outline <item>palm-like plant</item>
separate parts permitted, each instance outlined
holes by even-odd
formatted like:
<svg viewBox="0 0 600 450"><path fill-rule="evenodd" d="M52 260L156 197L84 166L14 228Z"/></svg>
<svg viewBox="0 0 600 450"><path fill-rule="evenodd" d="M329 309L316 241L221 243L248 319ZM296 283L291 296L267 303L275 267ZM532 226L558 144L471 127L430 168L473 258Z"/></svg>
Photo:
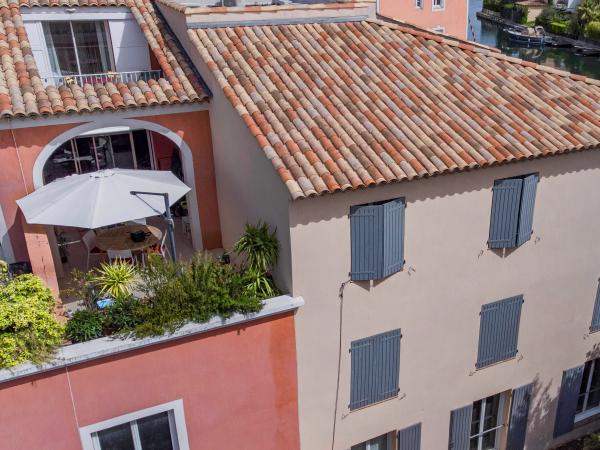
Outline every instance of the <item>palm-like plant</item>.
<svg viewBox="0 0 600 450"><path fill-rule="evenodd" d="M135 267L129 262L121 260L117 260L109 264L102 263L97 275L92 279L98 286L102 294L108 295L116 299L124 298L131 295L134 280L136 273Z"/></svg>
<svg viewBox="0 0 600 450"><path fill-rule="evenodd" d="M249 270L259 274L266 274L276 265L279 254L279 242L276 236L276 230L271 231L269 225L261 221L256 225L246 224L244 233L234 246L234 251L238 254L244 256Z"/></svg>
<svg viewBox="0 0 600 450"><path fill-rule="evenodd" d="M583 0L577 8L577 17L580 24L581 24L582 28L589 23L600 20L600 1L596 0Z"/></svg>

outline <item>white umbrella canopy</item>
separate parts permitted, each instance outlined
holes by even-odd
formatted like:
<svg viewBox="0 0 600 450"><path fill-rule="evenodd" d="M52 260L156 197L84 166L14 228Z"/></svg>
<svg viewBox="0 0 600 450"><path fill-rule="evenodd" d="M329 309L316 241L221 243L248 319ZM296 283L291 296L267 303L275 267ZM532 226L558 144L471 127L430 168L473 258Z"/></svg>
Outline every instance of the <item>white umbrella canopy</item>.
<svg viewBox="0 0 600 450"><path fill-rule="evenodd" d="M17 201L28 223L35 224L58 225L93 229L118 223L154 216L165 213L165 200L162 196L140 194L132 196L131 191L140 191L161 194L167 192L171 206L191 189L169 171L114 169L108 169L91 173L68 176L50 183Z"/></svg>

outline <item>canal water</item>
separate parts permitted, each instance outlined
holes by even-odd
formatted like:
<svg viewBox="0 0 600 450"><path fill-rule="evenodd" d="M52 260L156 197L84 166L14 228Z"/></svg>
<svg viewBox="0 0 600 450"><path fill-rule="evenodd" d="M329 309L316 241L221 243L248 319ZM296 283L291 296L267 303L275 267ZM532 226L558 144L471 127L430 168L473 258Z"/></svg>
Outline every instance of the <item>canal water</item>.
<svg viewBox="0 0 600 450"><path fill-rule="evenodd" d="M576 55L574 49L545 47L539 48L515 47L511 45L502 32L501 26L491 22L477 19L476 12L482 9L482 0L469 0L469 18L468 39L497 48L507 55L515 57L590 77L600 79L600 57L589 57Z"/></svg>

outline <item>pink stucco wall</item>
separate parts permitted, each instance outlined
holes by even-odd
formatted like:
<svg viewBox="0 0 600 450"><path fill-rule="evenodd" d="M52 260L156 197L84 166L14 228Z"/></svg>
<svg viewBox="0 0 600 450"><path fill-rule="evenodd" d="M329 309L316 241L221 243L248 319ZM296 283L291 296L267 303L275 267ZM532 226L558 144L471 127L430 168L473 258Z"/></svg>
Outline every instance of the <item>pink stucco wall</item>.
<svg viewBox="0 0 600 450"><path fill-rule="evenodd" d="M415 0L380 0L380 13L385 16L411 23L425 29L432 29L438 27L444 27L444 33L462 39L466 39L467 33L468 0L444 0L444 9L435 11L432 7L432 0L422 0L422 7L417 9Z"/></svg>
<svg viewBox="0 0 600 450"><path fill-rule="evenodd" d="M68 371L62 369L0 385L0 450L28 449L45 450L63 450L80 449L79 428L125 414L178 399L183 399L186 426L191 450L233 449L258 450L299 450L294 324L294 314L289 313L226 329L70 367Z"/></svg>
<svg viewBox="0 0 600 450"><path fill-rule="evenodd" d="M31 243L38 243L45 238L39 233L34 234L30 240L25 238L22 215L15 201L34 190L33 169L36 160L46 145L59 135L82 123L43 126L0 131L0 205L8 230L16 261L48 259L49 251L44 244L31 246ZM193 152L193 161L196 184L196 194L201 225L203 246L207 249L222 247L219 213L217 198L211 135L208 111L192 112L141 117L137 119L159 124L181 136ZM43 277L52 288L56 284L55 277ZM50 269L46 268L43 273L35 272L43 276Z"/></svg>

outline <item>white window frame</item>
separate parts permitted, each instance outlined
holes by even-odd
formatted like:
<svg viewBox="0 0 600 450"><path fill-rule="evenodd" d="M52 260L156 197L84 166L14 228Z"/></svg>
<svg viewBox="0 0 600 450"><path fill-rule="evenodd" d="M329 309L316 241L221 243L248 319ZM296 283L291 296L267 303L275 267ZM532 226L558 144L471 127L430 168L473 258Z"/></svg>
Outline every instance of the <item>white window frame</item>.
<svg viewBox="0 0 600 450"><path fill-rule="evenodd" d="M583 407L581 412L575 415L575 422L578 422L587 419L600 413L600 405L590 409L586 409L587 404L589 397L590 392L591 384L595 370L600 370L600 367L596 368L596 363L600 360L595 359L591 361L591 365L587 381L582 379L582 383L586 381L586 388Z"/></svg>
<svg viewBox="0 0 600 450"><path fill-rule="evenodd" d="M432 0L432 11L441 11L445 10L446 0ZM439 6L435 4L438 2L440 3Z"/></svg>
<svg viewBox="0 0 600 450"><path fill-rule="evenodd" d="M503 423L504 413L504 408L506 401L506 393L501 393L492 396L500 395L497 416L498 425L492 428L486 430L482 427L484 427L485 410L486 407L487 397L480 400L477 400L482 402L481 410L479 420L479 431L477 434L469 436L469 442L474 438L478 438L478 450L482 450L483 441L483 437L487 434L493 431L496 431L503 428L506 425ZM496 438L495 447L498 447L500 440L500 433L496 433Z"/></svg>
<svg viewBox="0 0 600 450"><path fill-rule="evenodd" d="M423 9L424 4L424 0L415 0L415 7L418 9Z"/></svg>
<svg viewBox="0 0 600 450"><path fill-rule="evenodd" d="M114 56L114 49L111 36L109 24L108 20L100 17L92 20L83 20L78 17L75 21L71 15L66 21L68 22L75 53L75 57L78 73L78 75L86 75L86 73L82 73L80 64L78 47L75 38L73 27L73 22L94 22L101 23L104 30L107 42L106 44L108 49L109 67L109 72L116 70L116 64ZM51 67L50 47L46 38L45 32L42 32L42 37L45 47L45 57L48 59L49 67ZM44 28L43 22L50 22L48 21L42 21L42 31ZM61 73L56 76L63 76ZM98 31L96 31L97 35Z"/></svg>
<svg viewBox="0 0 600 450"><path fill-rule="evenodd" d="M174 401L158 405L123 415L87 426L81 427L79 430L83 450L99 450L100 448L98 444L97 433L106 429L127 423L132 423L132 430L136 428L136 420L161 413L168 412L172 438L175 450L189 450L189 446L182 398ZM136 449L141 448L134 433L134 442Z"/></svg>
<svg viewBox="0 0 600 450"><path fill-rule="evenodd" d="M383 436L386 436L385 442L386 444L386 450L391 450L396 447L394 447L394 442L395 432L389 432L362 442L355 445L360 445L365 444L366 450L372 450L371 446L379 439Z"/></svg>

